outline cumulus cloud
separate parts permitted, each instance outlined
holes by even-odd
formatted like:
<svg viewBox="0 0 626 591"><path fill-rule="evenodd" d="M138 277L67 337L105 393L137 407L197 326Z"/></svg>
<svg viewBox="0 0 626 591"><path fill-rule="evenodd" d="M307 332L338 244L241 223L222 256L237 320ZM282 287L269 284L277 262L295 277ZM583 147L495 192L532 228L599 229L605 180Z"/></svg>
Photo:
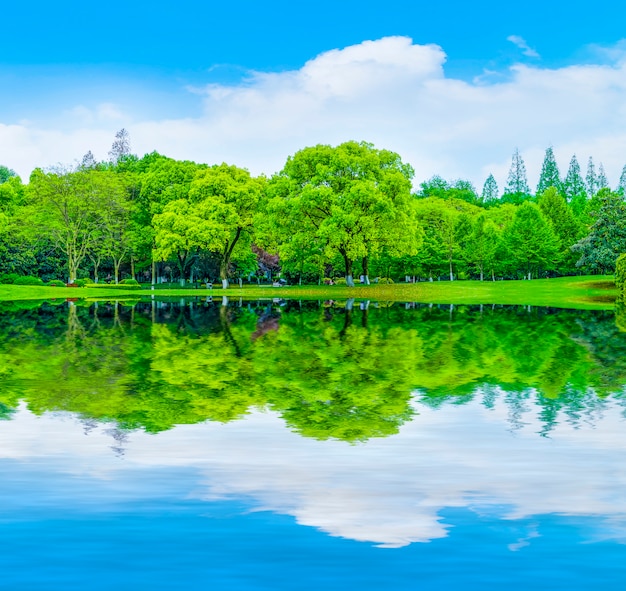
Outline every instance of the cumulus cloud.
<svg viewBox="0 0 626 591"><path fill-rule="evenodd" d="M529 57L540 58L539 53L534 49L529 46L524 38L520 36L516 35L511 35L506 39L521 49L523 54Z"/></svg>
<svg viewBox="0 0 626 591"><path fill-rule="evenodd" d="M323 53L296 70L281 72L252 72L238 84L212 84L179 91L201 103L199 114L162 119L125 115L137 111L136 105L118 105L108 110L100 106L78 108L75 119L45 129L34 124L0 124L0 161L25 175L35 166L79 159L89 148L99 157L106 155L116 131L122 126L130 131L133 146L139 154L156 150L173 157L213 163L227 161L249 168L251 172L271 174L282 168L287 156L304 147L318 143L336 144L350 139L370 141L378 147L394 150L415 168L417 182L438 173L447 178L468 178L479 187L490 172L503 187L514 147L518 147L526 161L531 185L537 181L545 148L552 144L563 173L574 152L582 163L591 155L605 166L610 181L615 184L626 158L626 49L619 43L601 64L584 64L552 69L516 63L496 82L462 80L445 75L446 52L439 46L414 44L408 37L389 37Z"/></svg>

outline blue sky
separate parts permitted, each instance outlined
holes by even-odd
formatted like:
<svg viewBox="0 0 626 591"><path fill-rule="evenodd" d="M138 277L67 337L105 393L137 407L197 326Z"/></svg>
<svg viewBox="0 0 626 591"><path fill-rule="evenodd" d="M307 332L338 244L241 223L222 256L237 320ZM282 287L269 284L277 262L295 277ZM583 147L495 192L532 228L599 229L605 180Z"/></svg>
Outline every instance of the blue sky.
<svg viewBox="0 0 626 591"><path fill-rule="evenodd" d="M74 161L90 148L103 159L117 129L128 127L136 152L158 150L172 156L207 161L227 160L268 175L280 168L288 154L313 142L334 143L348 139L368 140L397 151L416 168L417 180L439 173L449 177L467 176L477 184L492 170L502 185L512 150L518 146L527 159L531 183L544 149L552 144L562 167L566 167L573 150L582 163L591 155L603 161L614 183L623 164L614 153L626 146L620 123L611 122L599 110L620 110L623 103L621 65L626 53L623 25L626 9L618 2L568 4L528 1L518 5L500 2L397 2L384 7L379 3L323 0L313 3L244 1L227 3L181 0L175 3L135 2L118 5L79 2L12 4L3 8L3 32L0 43L0 160L26 176L34 166ZM335 71L346 81L353 80L346 59L373 83L368 86L357 82L351 99L347 90L320 96L303 82L317 76L315 88ZM547 120L537 117L537 130L517 111L525 102L536 115L540 97L548 97ZM311 74L304 65L334 50L359 47L368 40L379 43L360 52L335 53ZM566 86L573 68L587 68L576 80L578 90L592 80L590 94L571 99ZM423 131L423 121L410 115L420 111L429 123L440 121L442 132L435 142L436 126ZM448 89L421 102L419 98L444 80ZM503 109L502 120L478 123L478 119L491 117L494 103ZM562 90L551 96L549 79L558 80L565 73ZM429 63L429 76L416 75L415 60ZM411 143L434 143L429 153L412 150ZM521 127L506 129L506 116L523 120ZM472 144L470 129L460 137L457 130L469 125L479 140ZM441 53L411 51L435 44ZM408 38L410 44L380 42L389 38ZM571 112L558 106L559 101L577 103ZM477 99L475 94L491 87L495 94ZM206 143L189 131L201 129L209 139ZM520 100L506 103L521 87L525 83ZM381 66L368 74L362 69L372 62ZM269 101L282 106L275 113L267 109ZM592 116L580 122L585 109L593 110ZM250 124L257 120L267 120L265 128ZM310 100L309 110L293 108ZM346 109L334 109L338 96ZM549 121L568 119L555 128ZM483 105L479 111L469 108L478 101ZM344 126L347 112L355 118Z"/></svg>

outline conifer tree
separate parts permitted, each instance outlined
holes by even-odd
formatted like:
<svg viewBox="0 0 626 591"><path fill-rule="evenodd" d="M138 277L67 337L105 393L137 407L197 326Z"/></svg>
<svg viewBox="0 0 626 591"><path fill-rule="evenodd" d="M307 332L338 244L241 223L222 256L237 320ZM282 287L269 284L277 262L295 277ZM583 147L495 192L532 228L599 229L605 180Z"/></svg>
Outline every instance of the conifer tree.
<svg viewBox="0 0 626 591"><path fill-rule="evenodd" d="M562 183L552 147L548 147L546 151L537 188L537 195L542 194L547 189L554 186L560 193L562 190Z"/></svg>
<svg viewBox="0 0 626 591"><path fill-rule="evenodd" d="M597 184L597 189L598 191L603 188L609 188L608 180L602 163L600 163L598 171Z"/></svg>
<svg viewBox="0 0 626 591"><path fill-rule="evenodd" d="M523 159L516 147L512 157L512 162L504 192L504 194L512 197L511 201L520 202L525 200L530 194L530 189L528 184L525 164Z"/></svg>
<svg viewBox="0 0 626 591"><path fill-rule="evenodd" d="M616 192L621 195L624 196L626 195L626 166L625 164L622 170Z"/></svg>
<svg viewBox="0 0 626 591"><path fill-rule="evenodd" d="M587 191L589 198L592 198L596 193L598 189L598 179L595 170L595 165L591 156L588 161L587 171L586 178L586 185Z"/></svg>
<svg viewBox="0 0 626 591"><path fill-rule="evenodd" d="M585 183L582 177L580 166L575 155L573 154L563 186L565 196L568 202L571 202L582 196L582 198L586 199L586 190Z"/></svg>
<svg viewBox="0 0 626 591"><path fill-rule="evenodd" d="M498 199L499 195L499 191L497 183L495 179L491 173L486 180L483 187L482 194L482 200L484 204L493 203Z"/></svg>

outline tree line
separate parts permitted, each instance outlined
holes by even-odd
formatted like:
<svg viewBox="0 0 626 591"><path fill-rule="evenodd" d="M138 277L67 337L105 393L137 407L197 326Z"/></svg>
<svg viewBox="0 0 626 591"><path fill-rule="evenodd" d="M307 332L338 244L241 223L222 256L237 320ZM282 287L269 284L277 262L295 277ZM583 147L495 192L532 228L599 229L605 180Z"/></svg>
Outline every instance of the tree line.
<svg viewBox="0 0 626 591"><path fill-rule="evenodd" d="M552 148L547 148L536 192L530 191L523 157L515 150L503 194L490 174L480 195L468 180L447 181L437 175L413 188L414 170L395 153L364 142L347 142L335 147L324 145L307 147L288 157L283 170L271 177L253 176L243 168L225 163L212 165L176 160L154 152L140 158L132 153L127 131L119 131L106 161L100 162L89 151L76 166L34 170L26 184L10 169L0 165L0 281L7 283L18 277L119 282L123 276L154 284L169 281L221 281L225 288L232 279L258 280L280 274L293 282L344 281L349 285L375 277L385 281L406 280L530 278L581 273L613 273L617 257L626 250L626 166L615 190L610 190L602 164L596 169L591 157L584 178L575 155L564 178L560 174Z"/></svg>

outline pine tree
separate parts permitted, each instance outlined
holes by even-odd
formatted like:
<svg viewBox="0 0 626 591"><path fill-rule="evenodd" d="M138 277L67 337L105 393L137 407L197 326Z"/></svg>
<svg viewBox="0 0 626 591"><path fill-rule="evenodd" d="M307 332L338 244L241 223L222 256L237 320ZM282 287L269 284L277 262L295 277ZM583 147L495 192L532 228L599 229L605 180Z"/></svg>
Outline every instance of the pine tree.
<svg viewBox="0 0 626 591"><path fill-rule="evenodd" d="M589 198L592 198L596 193L598 189L598 181L592 157L590 157L588 161L587 171L586 178L586 185L587 191Z"/></svg>
<svg viewBox="0 0 626 591"><path fill-rule="evenodd" d="M552 147L548 147L546 151L537 188L537 195L541 194L550 187L555 187L560 193L562 190L562 183Z"/></svg>
<svg viewBox="0 0 626 591"><path fill-rule="evenodd" d="M624 196L626 195L626 165L625 165L622 170L616 192L621 195Z"/></svg>
<svg viewBox="0 0 626 591"><path fill-rule="evenodd" d="M513 154L511 167L508 176L504 194L513 197L510 201L520 202L525 200L530 194L530 189L528 184L525 164L517 148L516 148Z"/></svg>
<svg viewBox="0 0 626 591"><path fill-rule="evenodd" d="M586 199L586 189L584 181L582 177L580 166L575 155L573 155L564 181L563 190L568 203L576 199L582 197Z"/></svg>
<svg viewBox="0 0 626 591"><path fill-rule="evenodd" d="M499 191L497 183L495 179L491 173L486 180L483 187L482 194L482 201L486 204L493 203L498 200L499 195Z"/></svg>
<svg viewBox="0 0 626 591"><path fill-rule="evenodd" d="M598 171L597 184L597 189L598 191L603 188L608 188L609 186L608 180L602 163L600 163Z"/></svg>

